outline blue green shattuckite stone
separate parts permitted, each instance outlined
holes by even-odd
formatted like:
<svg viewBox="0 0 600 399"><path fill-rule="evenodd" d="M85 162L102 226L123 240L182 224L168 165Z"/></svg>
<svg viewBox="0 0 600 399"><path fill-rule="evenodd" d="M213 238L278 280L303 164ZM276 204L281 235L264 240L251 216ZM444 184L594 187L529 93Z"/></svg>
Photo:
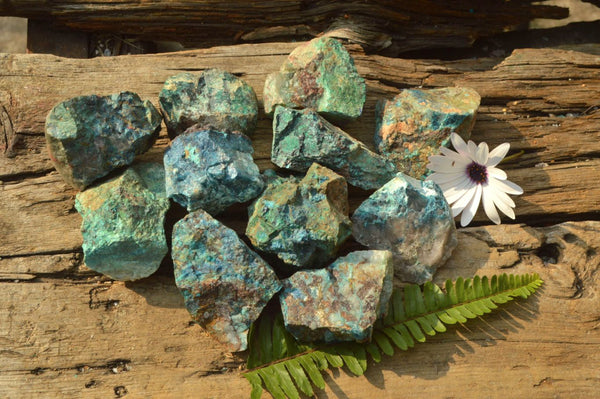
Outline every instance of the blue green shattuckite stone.
<svg viewBox="0 0 600 399"><path fill-rule="evenodd" d="M311 108L333 120L340 121L355 119L361 115L366 96L366 88L364 80L358 73L352 58L340 42L328 37L320 37L312 40L296 48L288 57L278 72L268 75L265 82L263 97L265 112L270 115L278 104L292 108Z"/></svg>
<svg viewBox="0 0 600 399"><path fill-rule="evenodd" d="M382 156L371 151L362 143L327 121L313 110L296 110L279 106L275 110L273 122L273 139L271 157L273 163L280 167L303 172L316 162L329 168L345 177L349 184L366 189L375 189L380 187L395 176L397 172L395 165Z"/></svg>
<svg viewBox="0 0 600 399"><path fill-rule="evenodd" d="M370 251L356 251L338 259L326 268L308 271L299 271L283 282L284 288L280 295L280 301L286 329L297 339L302 342L323 341L329 343L347 341L370 341L374 322L383 316L387 310L393 287L393 275L392 254L388 251Z"/></svg>
<svg viewBox="0 0 600 399"><path fill-rule="evenodd" d="M382 100L377 105L375 143L379 152L395 162L399 170L413 177L420 179L426 176L429 156L439 154L440 146L446 146L449 142L450 133L455 132L467 140L470 136L480 102L480 95L473 89L461 87L453 87L429 90L407 89L400 92L392 101Z"/></svg>
<svg viewBox="0 0 600 399"><path fill-rule="evenodd" d="M92 95L76 97L58 104L51 110L46 119L45 134L47 144L52 162L65 181L80 191L117 168L131 164L135 156L146 152L153 144L160 130L161 116L157 109L148 101L142 101L137 94L130 92L123 92L107 96Z"/></svg>
<svg viewBox="0 0 600 399"><path fill-rule="evenodd" d="M184 298L185 304L193 319L231 351L241 351L247 349L247 337L250 326L259 316L265 305L282 287L274 272L266 262L241 241L235 232L220 223L202 209L189 214L174 225L172 243L172 256L174 264L175 281Z"/></svg>
<svg viewBox="0 0 600 399"><path fill-rule="evenodd" d="M421 284L431 279L434 273L450 256L457 244L455 224L449 207L440 188L433 181L420 181L398 172L397 176L374 193L357 208L352 217L353 225L353 235L357 241L373 249L388 250L393 253L395 273L397 277L409 282Z"/></svg>
<svg viewBox="0 0 600 399"><path fill-rule="evenodd" d="M296 178L272 178L264 192L249 208L249 218L246 233L253 245L260 250L275 254L295 270L322 266L334 256L338 248L351 234L351 225L348 215L348 199L347 186L344 178L324 167L314 163L301 180Z"/></svg>
<svg viewBox="0 0 600 399"><path fill-rule="evenodd" d="M187 133L176 137L164 153L164 163L166 174L166 188L167 196L191 211L201 208L214 216L235 203L245 202L255 198L262 192L264 185L258 166L254 163L252 155L253 151L250 140L243 134L235 132L223 132L211 130L201 130Z"/></svg>
<svg viewBox="0 0 600 399"><path fill-rule="evenodd" d="M77 194L75 204L76 208L83 218L82 227L84 260L87 267L117 280L127 281L140 279L148 276L156 271L167 252L167 246L164 228L164 217L170 205L164 190L164 170L160 164L150 163L140 163L130 167L118 176Z"/></svg>
<svg viewBox="0 0 600 399"><path fill-rule="evenodd" d="M237 131L248 135L252 134L256 126L258 114L258 104L255 92L246 82L232 74L218 69L208 69L199 74L181 73L167 79L159 95L159 100L170 138L173 138L183 133L191 126L197 125L205 129L211 129L219 131Z"/></svg>

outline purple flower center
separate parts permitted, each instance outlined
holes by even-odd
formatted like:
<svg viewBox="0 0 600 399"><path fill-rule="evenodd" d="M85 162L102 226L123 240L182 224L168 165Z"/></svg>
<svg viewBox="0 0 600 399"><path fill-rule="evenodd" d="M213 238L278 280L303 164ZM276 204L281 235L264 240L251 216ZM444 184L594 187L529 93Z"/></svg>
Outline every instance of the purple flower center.
<svg viewBox="0 0 600 399"><path fill-rule="evenodd" d="M466 170L467 174L471 180L473 182L477 184L483 184L487 183L488 179L487 166L479 164L475 162L473 162L467 166Z"/></svg>

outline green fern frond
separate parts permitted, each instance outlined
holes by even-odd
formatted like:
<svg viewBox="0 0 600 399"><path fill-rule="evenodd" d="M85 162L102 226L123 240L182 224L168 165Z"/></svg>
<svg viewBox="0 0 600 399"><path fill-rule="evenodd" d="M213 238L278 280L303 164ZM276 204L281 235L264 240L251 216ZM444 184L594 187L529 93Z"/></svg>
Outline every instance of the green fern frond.
<svg viewBox="0 0 600 399"><path fill-rule="evenodd" d="M386 316L375 324L371 343L345 343L314 347L300 344L286 331L280 313L273 315L265 314L252 327L249 334L250 350L248 361L249 370L242 373L252 386L251 399L260 398L264 387L276 398L300 398L300 392L311 397L314 393L313 385L324 390L325 383L321 372L330 368L339 368L344 366L355 375L362 375L367 367L367 352L375 362L380 362L383 354L392 356L396 349L405 350L414 347L415 342L425 342L427 337L446 331L446 325L460 323L481 316L518 297L527 298L544 283L537 274L511 275L504 274L490 278L476 276L468 279L459 278L454 282L447 280L443 289L430 282L424 284L422 288L417 285L408 285L402 290L394 290Z"/></svg>

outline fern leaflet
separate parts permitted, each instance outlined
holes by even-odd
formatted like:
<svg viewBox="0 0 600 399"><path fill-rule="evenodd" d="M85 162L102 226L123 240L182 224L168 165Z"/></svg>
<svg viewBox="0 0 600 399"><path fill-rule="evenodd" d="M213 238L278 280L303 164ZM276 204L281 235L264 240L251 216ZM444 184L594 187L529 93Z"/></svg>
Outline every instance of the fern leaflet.
<svg viewBox="0 0 600 399"><path fill-rule="evenodd" d="M432 282L424 283L422 288L417 285L408 285L402 290L394 289L386 316L375 324L371 342L365 343L352 342L322 346L301 345L285 330L281 313L273 315L265 314L250 329L250 351L248 359L248 370L242 373L252 386L251 399L260 399L264 387L276 398L300 398L299 390L307 396L314 395L313 385L323 390L326 384L320 371L344 366L355 375L362 375L367 367L367 353L376 362L380 362L383 354L392 356L396 349L407 350L419 342L426 342L426 337L447 331L445 325L465 322L469 319L481 316L518 297L527 298L544 283L537 274L511 275L504 274L490 278L477 276L467 279L459 278L454 282L447 280L443 290Z"/></svg>

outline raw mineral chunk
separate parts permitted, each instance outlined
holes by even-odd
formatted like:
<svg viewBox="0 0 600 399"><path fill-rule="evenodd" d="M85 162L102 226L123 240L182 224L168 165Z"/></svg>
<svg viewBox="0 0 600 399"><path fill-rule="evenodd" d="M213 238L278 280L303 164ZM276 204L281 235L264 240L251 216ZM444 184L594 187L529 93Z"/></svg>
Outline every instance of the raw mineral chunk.
<svg viewBox="0 0 600 399"><path fill-rule="evenodd" d="M399 172L397 176L374 193L357 208L352 217L353 225L353 235L357 241L373 249L388 250L393 253L395 273L398 277L406 281L421 284L431 279L433 274L450 256L457 243L455 224L449 207L440 188L433 181L419 181Z"/></svg>
<svg viewBox="0 0 600 399"><path fill-rule="evenodd" d="M366 189L375 189L380 187L395 176L397 172L395 165L382 156L371 151L362 143L327 121L313 110L296 110L278 106L274 114L273 125L273 140L271 158L273 163L280 167L302 172L307 171L314 161L329 168L345 177L349 184Z"/></svg>
<svg viewBox="0 0 600 399"><path fill-rule="evenodd" d="M184 298L185 304L192 317L220 342L224 344L232 351L241 351L247 349L247 336L250 326L259 316L265 305L282 287L275 274L268 264L239 239L234 231L226 227L202 210L198 210L189 214L183 219L176 223L173 230L172 253L174 265L175 281Z"/></svg>
<svg viewBox="0 0 600 399"><path fill-rule="evenodd" d="M255 92L246 82L232 74L218 69L208 69L199 74L181 73L167 79L159 95L159 101L164 116L170 138L181 134L193 125L198 125L206 129L210 128L219 131L237 131L248 135L252 134L256 126L258 113L258 104Z"/></svg>
<svg viewBox="0 0 600 399"><path fill-rule="evenodd" d="M302 342L321 341L329 342L352 341L368 341L371 337L374 322L386 312L393 287L393 275L392 254L388 251L372 251L357 251L340 258L324 269L298 272L283 282L284 286L280 299L285 325L289 332Z"/></svg>
<svg viewBox="0 0 600 399"><path fill-rule="evenodd" d="M119 176L77 194L75 205L83 219L82 227L84 260L87 267L118 280L137 280L148 276L156 271L167 252L167 246L163 224L165 215L169 207L169 201L166 197L164 189L164 170L160 164L150 163L140 163L130 167Z"/></svg>
<svg viewBox="0 0 600 399"><path fill-rule="evenodd" d="M248 201L256 197L262 192L264 185L258 166L254 162L252 157L253 151L250 140L241 133L232 132L228 133L211 130L201 130L187 133L175 138L164 154L164 163L166 174L166 191L168 196L190 211L201 208L213 215L220 213L232 204Z"/></svg>
<svg viewBox="0 0 600 399"><path fill-rule="evenodd" d="M377 108L375 143L380 153L387 156L397 164L399 170L411 176L420 179L426 175L429 155L439 154L439 148L449 143L450 133L456 132L465 140L469 138L480 102L480 96L475 90L468 88L452 87L447 88L428 90L408 89L404 90L391 101L384 100L379 102Z"/></svg>
<svg viewBox="0 0 600 399"><path fill-rule="evenodd" d="M351 233L351 225L348 215L348 201L347 186L344 178L324 167L314 163L303 179L289 178L273 178L262 195L249 208L249 220L246 233L253 245L260 250L275 254L286 263L294 265L295 269L320 267L334 256L339 246Z"/></svg>
<svg viewBox="0 0 600 399"><path fill-rule="evenodd" d="M148 101L142 101L137 94L130 92L123 92L107 96L92 95L76 97L58 104L48 114L45 127L45 136L51 159L55 167L67 183L78 189L82 190L97 179L106 175L114 169L131 164L135 156L148 150L154 142L160 129L161 117L157 109Z"/></svg>
<svg viewBox="0 0 600 399"><path fill-rule="evenodd" d="M339 41L328 37L322 37L311 40L295 49L281 67L279 72L273 73L267 76L263 93L265 112L270 115L278 104L293 108L311 108L329 118L340 121L357 118L361 115L366 95L366 87L363 78L358 74L352 58Z"/></svg>

